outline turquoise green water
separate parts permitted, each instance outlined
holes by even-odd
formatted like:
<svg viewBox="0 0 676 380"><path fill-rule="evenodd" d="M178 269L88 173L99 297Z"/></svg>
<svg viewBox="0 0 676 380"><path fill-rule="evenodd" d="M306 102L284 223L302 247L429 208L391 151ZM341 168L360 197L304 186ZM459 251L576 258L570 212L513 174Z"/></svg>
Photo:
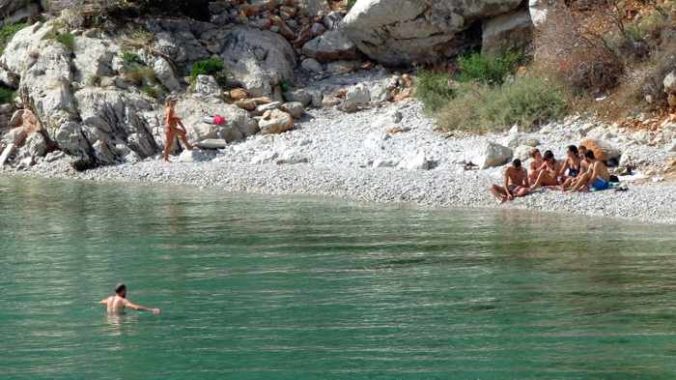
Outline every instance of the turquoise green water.
<svg viewBox="0 0 676 380"><path fill-rule="evenodd" d="M499 211L433 211L322 201L227 195L215 192L143 186L113 186L0 178L0 379L224 379L449 379L589 379L676 378L676 232L673 226L647 226L570 217ZM162 316L133 313L117 318L108 317L97 303L119 280L129 284L131 301L162 308Z"/></svg>

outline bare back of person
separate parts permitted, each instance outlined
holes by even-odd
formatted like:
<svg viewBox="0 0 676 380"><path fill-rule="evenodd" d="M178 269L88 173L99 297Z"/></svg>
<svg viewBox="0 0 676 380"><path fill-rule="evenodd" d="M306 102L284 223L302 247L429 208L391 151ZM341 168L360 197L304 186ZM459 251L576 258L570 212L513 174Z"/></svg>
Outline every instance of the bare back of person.
<svg viewBox="0 0 676 380"><path fill-rule="evenodd" d="M160 314L160 309L156 308L151 308L135 304L127 299L127 289L125 284L118 284L115 289L115 293L112 295L100 301L99 303L106 306L106 313L116 315L123 314L127 308L138 311L146 311L156 315Z"/></svg>
<svg viewBox="0 0 676 380"><path fill-rule="evenodd" d="M127 305L128 301L124 298L117 295L112 295L105 300L106 304L106 310L108 314L123 314Z"/></svg>

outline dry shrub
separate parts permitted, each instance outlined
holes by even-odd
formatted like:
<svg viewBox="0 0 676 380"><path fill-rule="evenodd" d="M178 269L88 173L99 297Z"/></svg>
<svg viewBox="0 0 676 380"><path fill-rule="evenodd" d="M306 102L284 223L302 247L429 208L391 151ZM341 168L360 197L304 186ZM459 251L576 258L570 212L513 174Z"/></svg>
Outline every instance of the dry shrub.
<svg viewBox="0 0 676 380"><path fill-rule="evenodd" d="M587 18L561 4L552 8L544 25L539 28L535 35L535 62L543 70L557 77L569 86L574 93L601 93L616 87L624 69L623 60L619 58L607 39L610 31L616 32L616 25L613 18L598 17L599 14L603 15L610 10L596 12Z"/></svg>

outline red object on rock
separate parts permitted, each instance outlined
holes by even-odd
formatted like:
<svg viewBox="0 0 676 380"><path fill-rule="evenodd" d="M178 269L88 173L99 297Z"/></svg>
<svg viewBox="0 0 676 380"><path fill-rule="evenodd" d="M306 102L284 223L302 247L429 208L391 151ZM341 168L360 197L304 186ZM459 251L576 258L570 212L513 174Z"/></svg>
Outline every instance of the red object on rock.
<svg viewBox="0 0 676 380"><path fill-rule="evenodd" d="M227 121L223 116L219 115L215 115L213 118L213 123L216 125L222 125Z"/></svg>

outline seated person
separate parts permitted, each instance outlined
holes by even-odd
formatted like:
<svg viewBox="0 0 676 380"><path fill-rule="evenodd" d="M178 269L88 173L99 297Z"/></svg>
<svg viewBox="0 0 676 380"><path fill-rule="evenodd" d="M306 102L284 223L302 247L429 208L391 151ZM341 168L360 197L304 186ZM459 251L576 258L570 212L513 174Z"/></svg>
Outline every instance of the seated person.
<svg viewBox="0 0 676 380"><path fill-rule="evenodd" d="M539 169L544 163L541 152L536 147L529 153L532 160L530 164L529 175L529 181L534 184L539 174Z"/></svg>
<svg viewBox="0 0 676 380"><path fill-rule="evenodd" d="M595 158L593 151L586 151L586 161L588 162L589 166L588 170L582 175L577 178L574 182L571 189L573 191L599 191L608 189L610 186L610 175L607 167L605 163Z"/></svg>
<svg viewBox="0 0 676 380"><path fill-rule="evenodd" d="M498 199L499 203L503 203L508 200L512 200L516 197L522 197L528 194L529 190L528 173L522 166L521 160L515 159L510 167L507 168L504 175L504 185L502 186L496 184L491 187L490 192Z"/></svg>
<svg viewBox="0 0 676 380"><path fill-rule="evenodd" d="M578 149L575 145L570 145L567 149L567 157L563 164L558 174L558 178L559 182L562 186L562 190L564 190L571 185L575 177L577 177L581 172L581 160Z"/></svg>
<svg viewBox="0 0 676 380"><path fill-rule="evenodd" d="M553 152L548 149L544 154L543 158L544 162L539 169L539 173L535 182L531 187L530 191L532 191L542 186L556 186L559 184L557 179L560 169L560 165L555 158Z"/></svg>
<svg viewBox="0 0 676 380"><path fill-rule="evenodd" d="M586 160L586 153L588 150L584 145L580 145L578 148L580 162L580 166L581 170L580 173L583 173L587 171L589 166L587 161Z"/></svg>

